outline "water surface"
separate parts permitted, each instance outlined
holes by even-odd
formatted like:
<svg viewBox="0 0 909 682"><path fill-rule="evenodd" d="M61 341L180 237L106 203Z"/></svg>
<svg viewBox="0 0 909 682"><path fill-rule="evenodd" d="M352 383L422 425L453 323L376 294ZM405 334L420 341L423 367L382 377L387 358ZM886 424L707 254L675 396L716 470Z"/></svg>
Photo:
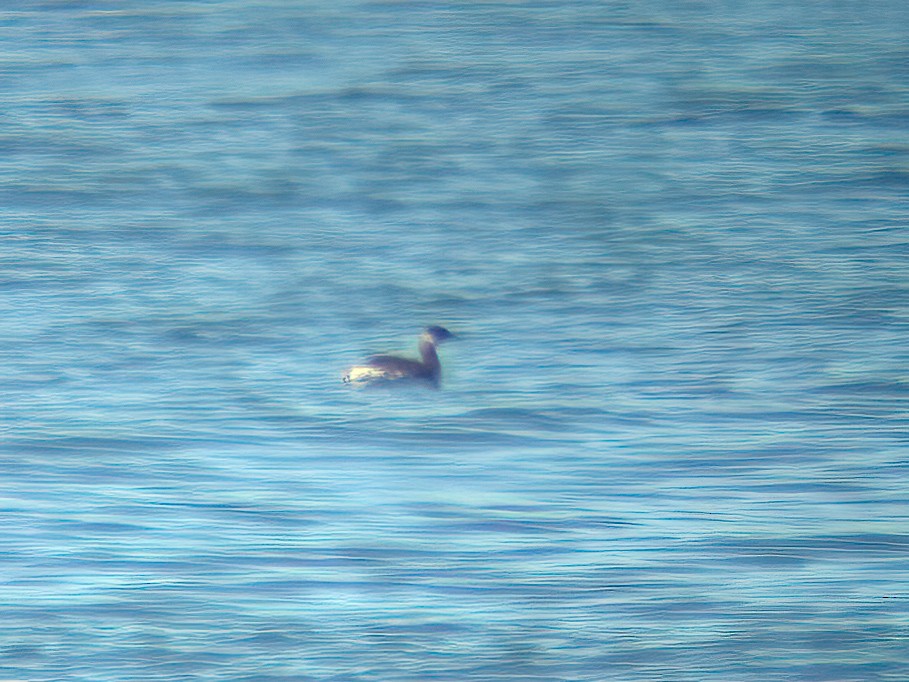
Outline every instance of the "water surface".
<svg viewBox="0 0 909 682"><path fill-rule="evenodd" d="M0 260L2 443L0 447L0 677L25 680L447 680L902 681L909 666L907 484L909 281L907 266L907 10L904 3L635 3L220 2L39 2L0 12L0 196L3 221ZM463 337L444 348L445 389L353 392L339 382L344 367L375 351L411 350L424 324L444 324Z"/></svg>

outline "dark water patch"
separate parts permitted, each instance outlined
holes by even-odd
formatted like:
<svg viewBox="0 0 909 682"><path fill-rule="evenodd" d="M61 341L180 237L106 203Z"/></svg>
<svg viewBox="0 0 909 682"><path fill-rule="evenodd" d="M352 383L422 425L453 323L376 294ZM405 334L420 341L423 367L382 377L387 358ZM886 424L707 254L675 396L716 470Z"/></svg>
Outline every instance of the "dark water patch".
<svg viewBox="0 0 909 682"><path fill-rule="evenodd" d="M446 524L449 531L457 533L464 532L498 533L517 534L544 534L548 536L557 531L552 525L533 521L522 521L511 519L477 519L470 521L463 521Z"/></svg>
<svg viewBox="0 0 909 682"><path fill-rule="evenodd" d="M134 453L170 451L184 447L185 443L182 438L150 435L141 439L114 437L66 436L61 435L8 441L0 447L13 454L22 454L26 453L43 454L58 453L66 455L73 453Z"/></svg>
<svg viewBox="0 0 909 682"><path fill-rule="evenodd" d="M840 554L845 555L853 553L884 558L903 555L909 542L909 538L900 535L878 534L859 534L839 536L807 536L795 538L744 539L740 538L711 542L716 549L723 552L740 553L747 555L760 555L775 556L800 560L808 560L824 558L834 558Z"/></svg>
<svg viewBox="0 0 909 682"><path fill-rule="evenodd" d="M538 436L469 427L460 429L440 428L434 425L412 430L379 423L371 424L365 423L355 423L341 427L330 427L318 425L304 431L307 437L323 440L336 440L349 444L371 445L378 448L388 448L398 445L410 451L414 446L418 446L418 452L426 452L425 448L441 449L445 451L460 448L475 450L492 447L546 448L558 443L571 443L571 440L563 439L542 438Z"/></svg>
<svg viewBox="0 0 909 682"><path fill-rule="evenodd" d="M818 392L839 396L873 397L878 399L897 400L905 398L909 392L909 383L894 381L890 382L866 381L857 381L823 385L816 388Z"/></svg>
<svg viewBox="0 0 909 682"><path fill-rule="evenodd" d="M548 432L563 432L568 429L563 420L542 411L516 408L487 408L468 411L448 421L454 424L461 425L473 431L480 431L494 427L510 429L530 429Z"/></svg>

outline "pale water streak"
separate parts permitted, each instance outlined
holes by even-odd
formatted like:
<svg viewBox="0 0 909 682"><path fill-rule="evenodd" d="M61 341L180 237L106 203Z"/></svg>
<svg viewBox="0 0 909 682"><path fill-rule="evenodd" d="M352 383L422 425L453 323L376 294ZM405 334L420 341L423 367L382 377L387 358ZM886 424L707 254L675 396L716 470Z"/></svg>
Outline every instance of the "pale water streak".
<svg viewBox="0 0 909 682"><path fill-rule="evenodd" d="M2 443L0 447L0 679L47 680L454 680L893 681L908 679L909 270L907 263L909 72L905 3L552 3L47 2L0 11L0 192L3 220L0 260ZM408 350L425 324L444 324L462 337L443 348L444 390L353 391L339 383L342 369L372 352Z"/></svg>

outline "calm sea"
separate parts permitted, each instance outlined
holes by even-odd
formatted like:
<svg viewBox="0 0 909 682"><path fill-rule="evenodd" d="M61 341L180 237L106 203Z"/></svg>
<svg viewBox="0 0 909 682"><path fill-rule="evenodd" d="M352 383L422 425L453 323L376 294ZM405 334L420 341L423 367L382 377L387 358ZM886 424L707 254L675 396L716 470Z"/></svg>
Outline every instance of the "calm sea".
<svg viewBox="0 0 909 682"><path fill-rule="evenodd" d="M909 7L906 2L528 1L520 2L34 0L0 9L0 679L34 682L248 681L441 681L904 682L909 676ZM426 324L444 324L462 337L443 348L443 390L353 391L339 382L343 368L376 351L412 351Z"/></svg>

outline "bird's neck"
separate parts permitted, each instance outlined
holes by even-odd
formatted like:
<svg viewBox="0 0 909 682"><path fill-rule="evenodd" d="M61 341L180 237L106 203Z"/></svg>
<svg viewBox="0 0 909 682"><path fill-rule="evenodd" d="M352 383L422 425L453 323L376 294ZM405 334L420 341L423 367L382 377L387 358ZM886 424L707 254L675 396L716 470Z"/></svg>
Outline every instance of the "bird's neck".
<svg viewBox="0 0 909 682"><path fill-rule="evenodd" d="M430 340L421 340L419 344L419 349L423 364L434 374L438 372L440 368L440 363L435 346Z"/></svg>

